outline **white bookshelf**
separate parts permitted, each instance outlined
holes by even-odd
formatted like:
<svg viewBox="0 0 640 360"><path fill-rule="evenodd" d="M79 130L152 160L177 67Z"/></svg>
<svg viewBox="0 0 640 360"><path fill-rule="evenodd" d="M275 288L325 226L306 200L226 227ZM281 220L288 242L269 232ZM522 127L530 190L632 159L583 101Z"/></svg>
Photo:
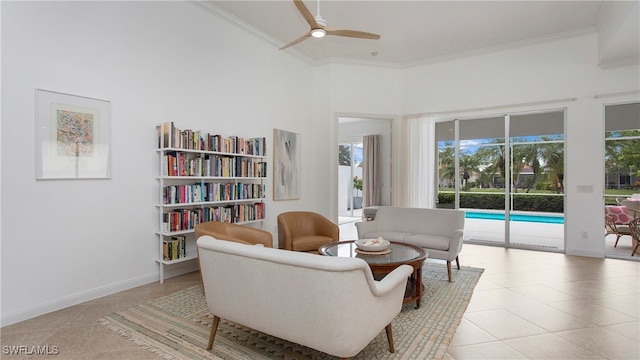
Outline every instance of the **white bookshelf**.
<svg viewBox="0 0 640 360"><path fill-rule="evenodd" d="M156 232L158 247L157 261L160 267L160 283L164 281L165 267L197 259L194 228L199 223L209 221L219 221L242 224L262 222L265 218L266 178L267 160L265 138L224 137L187 129L181 130L175 127L173 123L165 123L157 127L158 137L158 197L158 228Z"/></svg>

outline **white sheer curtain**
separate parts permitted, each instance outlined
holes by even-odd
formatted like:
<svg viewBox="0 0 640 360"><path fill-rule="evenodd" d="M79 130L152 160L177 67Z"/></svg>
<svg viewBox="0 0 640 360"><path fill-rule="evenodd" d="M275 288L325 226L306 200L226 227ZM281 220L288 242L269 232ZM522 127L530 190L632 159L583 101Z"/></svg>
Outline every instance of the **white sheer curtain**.
<svg viewBox="0 0 640 360"><path fill-rule="evenodd" d="M435 116L423 115L412 115L403 117L401 138L402 150L400 169L400 186L398 206L425 208L433 208L435 204L435 175L436 163L435 128Z"/></svg>

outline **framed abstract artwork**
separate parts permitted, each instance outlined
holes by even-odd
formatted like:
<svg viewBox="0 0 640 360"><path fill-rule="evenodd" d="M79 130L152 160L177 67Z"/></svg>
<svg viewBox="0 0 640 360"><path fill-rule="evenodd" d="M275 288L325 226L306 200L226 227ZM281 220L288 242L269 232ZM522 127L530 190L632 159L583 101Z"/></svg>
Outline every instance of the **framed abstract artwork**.
<svg viewBox="0 0 640 360"><path fill-rule="evenodd" d="M288 200L299 199L301 195L301 155L300 134L290 132L278 129L274 129L274 137L273 194L273 200Z"/></svg>
<svg viewBox="0 0 640 360"><path fill-rule="evenodd" d="M36 179L101 179L110 178L110 102L108 101L44 90L36 89Z"/></svg>

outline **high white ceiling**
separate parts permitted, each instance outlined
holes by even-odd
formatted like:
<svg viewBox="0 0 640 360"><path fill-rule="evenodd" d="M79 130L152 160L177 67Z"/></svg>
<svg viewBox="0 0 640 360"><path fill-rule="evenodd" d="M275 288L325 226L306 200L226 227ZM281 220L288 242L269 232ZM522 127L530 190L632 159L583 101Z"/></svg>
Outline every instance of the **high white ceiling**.
<svg viewBox="0 0 640 360"><path fill-rule="evenodd" d="M364 31L380 34L380 40L358 39L330 36L320 39L310 38L284 51L294 52L316 62L335 60L365 61L394 66L405 66L438 61L551 39L595 31L613 1L439 1L417 0L412 1L320 0L320 13L327 22L329 27ZM241 24L269 39L274 45L274 51L308 32L309 26L291 0L224 1L208 0L207 5L222 11ZM633 56L638 57L638 20L635 14L630 23L626 21L626 36L624 44L616 43L616 52L607 59ZM304 0L305 4L312 14L316 16L318 1Z"/></svg>

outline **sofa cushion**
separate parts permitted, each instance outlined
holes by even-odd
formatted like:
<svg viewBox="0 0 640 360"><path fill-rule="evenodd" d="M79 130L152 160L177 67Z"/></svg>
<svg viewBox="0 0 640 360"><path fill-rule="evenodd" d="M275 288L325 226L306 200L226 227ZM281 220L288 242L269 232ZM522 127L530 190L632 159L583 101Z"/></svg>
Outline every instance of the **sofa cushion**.
<svg viewBox="0 0 640 360"><path fill-rule="evenodd" d="M404 242L413 245L424 248L445 251L449 250L450 242L451 241L449 237L435 235L423 234L412 234L404 238Z"/></svg>
<svg viewBox="0 0 640 360"><path fill-rule="evenodd" d="M442 209L411 208L393 207L382 206L378 209L374 222L377 223L377 229L383 229L387 231L393 231L404 232L412 234L431 234L443 236L451 236L453 230L464 228L464 213L456 210Z"/></svg>
<svg viewBox="0 0 640 360"><path fill-rule="evenodd" d="M363 234L361 238L374 238L381 237L386 240L391 241L403 242L406 237L412 235L411 233L394 231L375 231Z"/></svg>
<svg viewBox="0 0 640 360"><path fill-rule="evenodd" d="M317 251L320 246L330 243L334 242L333 238L327 236L313 235L301 235L295 237L295 241L293 241L293 251L301 251L305 252L310 251Z"/></svg>
<svg viewBox="0 0 640 360"><path fill-rule="evenodd" d="M605 207L605 214L612 217L616 225L625 225L630 223L631 218L629 215L628 208L625 206L617 206L609 205Z"/></svg>

